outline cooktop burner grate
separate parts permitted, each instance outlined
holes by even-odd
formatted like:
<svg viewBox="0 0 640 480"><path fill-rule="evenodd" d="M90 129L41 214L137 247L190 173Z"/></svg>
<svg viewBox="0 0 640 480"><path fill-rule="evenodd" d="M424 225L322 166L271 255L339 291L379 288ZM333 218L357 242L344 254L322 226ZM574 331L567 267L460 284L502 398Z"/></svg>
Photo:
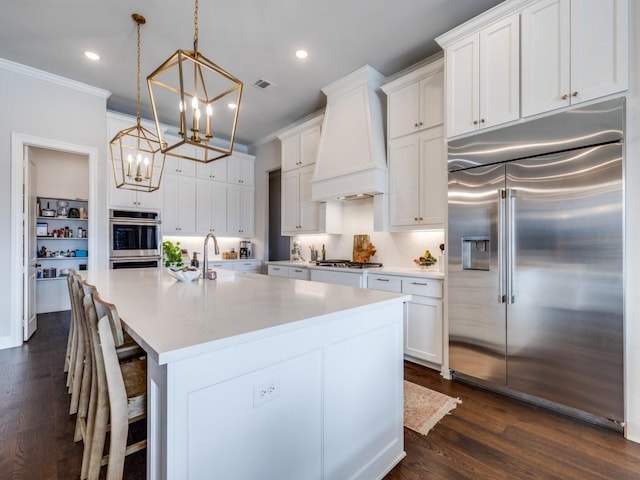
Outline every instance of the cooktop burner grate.
<svg viewBox="0 0 640 480"><path fill-rule="evenodd" d="M328 260L320 260L316 261L316 266L325 266L343 268L363 269L366 268L378 268L383 266L382 263L372 262L354 262L349 260L341 259L330 259Z"/></svg>

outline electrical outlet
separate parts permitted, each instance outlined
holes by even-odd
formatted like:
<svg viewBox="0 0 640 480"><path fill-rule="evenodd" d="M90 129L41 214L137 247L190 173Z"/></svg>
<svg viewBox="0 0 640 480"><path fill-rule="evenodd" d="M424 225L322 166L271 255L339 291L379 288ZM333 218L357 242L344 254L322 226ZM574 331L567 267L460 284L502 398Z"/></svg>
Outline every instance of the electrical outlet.
<svg viewBox="0 0 640 480"><path fill-rule="evenodd" d="M278 397L280 392L279 381L277 377L269 380L263 383L253 385L253 404L254 408L257 407Z"/></svg>

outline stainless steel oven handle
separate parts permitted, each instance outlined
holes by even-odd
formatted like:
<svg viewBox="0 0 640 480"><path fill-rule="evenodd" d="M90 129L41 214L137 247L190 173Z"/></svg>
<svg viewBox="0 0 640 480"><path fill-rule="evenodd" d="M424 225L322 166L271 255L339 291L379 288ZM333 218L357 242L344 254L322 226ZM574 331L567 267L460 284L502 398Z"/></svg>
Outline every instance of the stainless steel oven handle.
<svg viewBox="0 0 640 480"><path fill-rule="evenodd" d="M506 189L498 189L498 217L497 221L498 227L498 288L498 303L505 303L506 299L505 292L505 227L505 207Z"/></svg>
<svg viewBox="0 0 640 480"><path fill-rule="evenodd" d="M137 218L115 217L110 217L110 222L112 225L116 225L120 224L125 225L140 225L144 226L153 225L160 225L162 221L155 219L143 219Z"/></svg>

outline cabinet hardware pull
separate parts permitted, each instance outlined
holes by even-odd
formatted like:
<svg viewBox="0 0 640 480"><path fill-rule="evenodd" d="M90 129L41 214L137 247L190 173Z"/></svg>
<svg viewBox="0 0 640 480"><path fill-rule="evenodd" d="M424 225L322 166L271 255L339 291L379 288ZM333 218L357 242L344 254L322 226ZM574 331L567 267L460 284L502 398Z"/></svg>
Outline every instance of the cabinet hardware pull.
<svg viewBox="0 0 640 480"><path fill-rule="evenodd" d="M573 93L572 91L572 96L575 97L579 94L577 93L579 92L575 91Z"/></svg>
<svg viewBox="0 0 640 480"><path fill-rule="evenodd" d="M419 286L425 286L429 285L427 283L417 282L412 282L411 284Z"/></svg>
<svg viewBox="0 0 640 480"><path fill-rule="evenodd" d="M294 269L294 272L301 273L302 273L302 270Z"/></svg>
<svg viewBox="0 0 640 480"><path fill-rule="evenodd" d="M422 120L421 122L420 120L419 125L422 126L423 124Z"/></svg>
<svg viewBox="0 0 640 480"><path fill-rule="evenodd" d="M480 121L481 123L485 123L485 119L483 117Z"/></svg>
<svg viewBox="0 0 640 480"><path fill-rule="evenodd" d="M473 123L473 125L478 125L478 121L476 120L474 120Z"/></svg>
<svg viewBox="0 0 640 480"><path fill-rule="evenodd" d="M418 221L418 217L414 217L414 221Z"/></svg>
<svg viewBox="0 0 640 480"><path fill-rule="evenodd" d="M380 282L389 282L389 279L377 278L376 280Z"/></svg>
<svg viewBox="0 0 640 480"><path fill-rule="evenodd" d="M419 217L419 220L422 221L423 219L423 217Z"/></svg>
<svg viewBox="0 0 640 480"><path fill-rule="evenodd" d="M561 99L564 100L568 99L568 95L564 94L566 95L562 95Z"/></svg>
<svg viewBox="0 0 640 480"><path fill-rule="evenodd" d="M418 123L416 123L415 122L414 127L418 127Z"/></svg>
<svg viewBox="0 0 640 480"><path fill-rule="evenodd" d="M280 268L274 267L273 266L273 270L278 271L280 271Z"/></svg>

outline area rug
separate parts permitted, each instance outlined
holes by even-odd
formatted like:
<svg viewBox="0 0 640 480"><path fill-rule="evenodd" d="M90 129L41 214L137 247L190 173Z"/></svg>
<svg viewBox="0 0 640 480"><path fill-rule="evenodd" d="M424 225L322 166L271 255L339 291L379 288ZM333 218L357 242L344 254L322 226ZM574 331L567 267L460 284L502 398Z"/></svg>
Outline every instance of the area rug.
<svg viewBox="0 0 640 480"><path fill-rule="evenodd" d="M421 434L425 435L447 414L463 401L458 398L453 398L448 396L413 383L404 380L404 426Z"/></svg>

